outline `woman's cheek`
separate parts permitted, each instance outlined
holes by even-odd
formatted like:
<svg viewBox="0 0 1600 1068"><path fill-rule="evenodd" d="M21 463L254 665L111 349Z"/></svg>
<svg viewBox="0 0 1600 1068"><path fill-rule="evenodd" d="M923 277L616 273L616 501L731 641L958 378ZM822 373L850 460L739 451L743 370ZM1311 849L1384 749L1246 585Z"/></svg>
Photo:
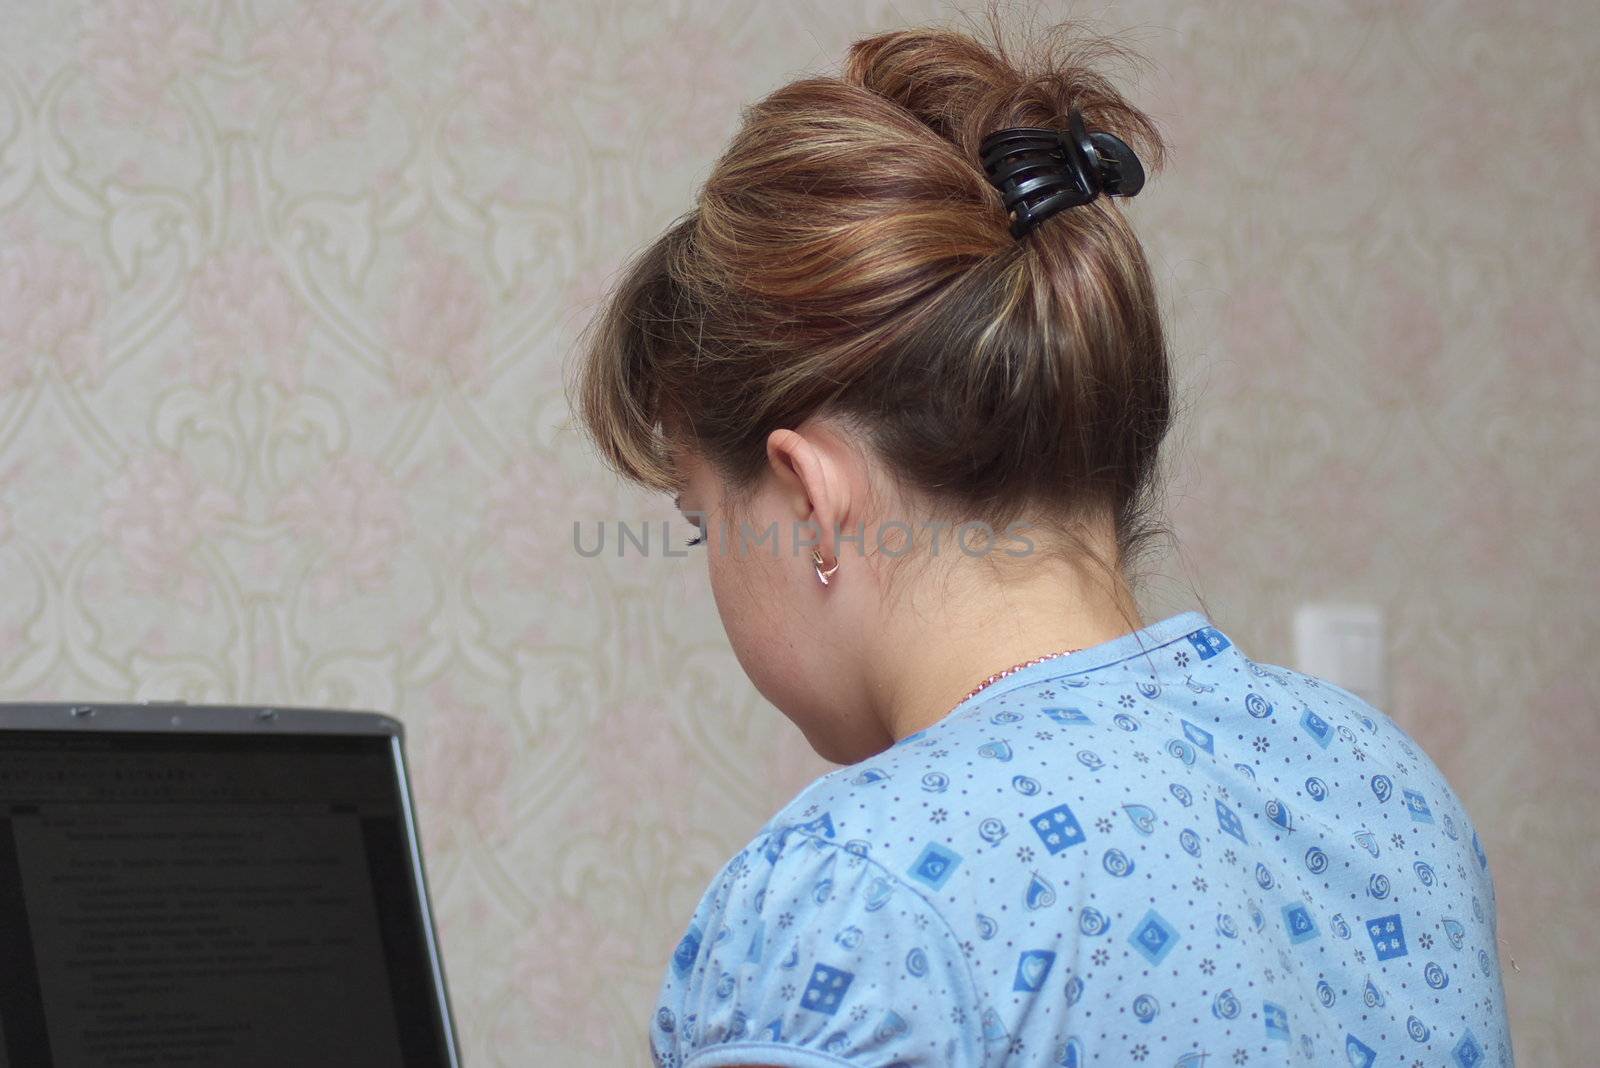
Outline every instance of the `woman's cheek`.
<svg viewBox="0 0 1600 1068"><path fill-rule="evenodd" d="M781 708L787 689L786 680L792 673L789 662L794 653L787 640L785 621L794 618L789 609L793 591L781 589L779 562L767 555L752 554L746 557L712 554L709 564L709 578L716 607L736 657L758 691Z"/></svg>

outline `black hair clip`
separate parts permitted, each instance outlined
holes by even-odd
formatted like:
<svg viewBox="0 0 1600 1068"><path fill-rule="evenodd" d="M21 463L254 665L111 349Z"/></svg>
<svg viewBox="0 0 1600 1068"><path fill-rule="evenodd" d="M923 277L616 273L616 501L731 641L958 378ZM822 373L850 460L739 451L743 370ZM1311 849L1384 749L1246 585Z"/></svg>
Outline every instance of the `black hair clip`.
<svg viewBox="0 0 1600 1068"><path fill-rule="evenodd" d="M1000 130L985 136L979 150L988 179L1004 196L1005 208L1012 216L1011 235L1021 239L1043 220L1063 209L1088 203L1098 195L1133 197L1142 187L1146 178L1143 166L1129 145L1108 131L1087 132L1081 112L1075 108L1069 112L1067 131L1033 127L1019 127Z"/></svg>

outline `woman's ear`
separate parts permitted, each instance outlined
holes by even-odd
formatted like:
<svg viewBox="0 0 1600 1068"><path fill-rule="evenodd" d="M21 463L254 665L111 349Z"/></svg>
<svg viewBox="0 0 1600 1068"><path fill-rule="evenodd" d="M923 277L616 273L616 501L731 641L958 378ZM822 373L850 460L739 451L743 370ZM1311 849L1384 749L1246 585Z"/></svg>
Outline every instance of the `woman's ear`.
<svg viewBox="0 0 1600 1068"><path fill-rule="evenodd" d="M851 478L845 468L839 442L824 433L813 431L805 433L791 429L778 429L769 434L766 445L769 472L786 513L797 523L808 521L816 524L817 542L828 558L836 558L835 531L848 524L852 501Z"/></svg>
<svg viewBox="0 0 1600 1068"><path fill-rule="evenodd" d="M803 435L793 430L780 428L771 432L767 438L766 447L769 472L786 511L798 519L812 518L817 497L826 495L826 476L816 447Z"/></svg>

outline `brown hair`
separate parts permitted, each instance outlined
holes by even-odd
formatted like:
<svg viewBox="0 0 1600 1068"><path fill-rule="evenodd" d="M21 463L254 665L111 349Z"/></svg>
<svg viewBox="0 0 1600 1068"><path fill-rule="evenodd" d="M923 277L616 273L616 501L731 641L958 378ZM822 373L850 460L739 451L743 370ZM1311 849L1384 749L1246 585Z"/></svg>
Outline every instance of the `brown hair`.
<svg viewBox="0 0 1600 1068"><path fill-rule="evenodd" d="M935 510L1003 528L1025 513L1058 523L1067 541L1078 520L1111 516L1123 567L1154 535L1171 533L1153 517L1159 448L1171 422L1169 358L1150 269L1119 202L1106 197L1052 215L1021 241L1012 237L1001 195L986 179L977 148L986 133L1007 126L1064 127L1069 108L1080 108L1090 129L1110 130L1133 146L1151 175L1162 166L1166 149L1153 121L1127 101L1099 69L1105 62L1140 59L1113 39L1063 21L1015 57L990 10L993 45L944 27L879 33L853 43L839 76L794 80L742 111L742 123L706 181L695 205L628 265L584 342L577 402L585 428L609 463L642 485L670 492L677 487L666 425L722 474L735 501L754 487L766 465L765 440L771 431L825 413L857 427L898 483L917 489Z"/></svg>

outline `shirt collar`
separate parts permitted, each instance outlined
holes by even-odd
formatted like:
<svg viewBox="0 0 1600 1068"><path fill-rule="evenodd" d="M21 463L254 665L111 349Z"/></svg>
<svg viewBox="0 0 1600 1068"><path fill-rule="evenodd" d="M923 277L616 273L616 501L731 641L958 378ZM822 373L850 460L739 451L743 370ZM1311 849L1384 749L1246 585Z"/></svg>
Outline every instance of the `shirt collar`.
<svg viewBox="0 0 1600 1068"><path fill-rule="evenodd" d="M1196 662L1209 660L1234 647L1232 641L1199 610L1186 610L1105 642L1064 656L1054 657L1019 670L987 686L958 705L937 722L894 743L891 748L903 746L925 735L928 731L1000 695L1059 679L1072 686L1072 678L1126 661L1139 660L1131 669L1154 676L1157 682L1181 682Z"/></svg>

